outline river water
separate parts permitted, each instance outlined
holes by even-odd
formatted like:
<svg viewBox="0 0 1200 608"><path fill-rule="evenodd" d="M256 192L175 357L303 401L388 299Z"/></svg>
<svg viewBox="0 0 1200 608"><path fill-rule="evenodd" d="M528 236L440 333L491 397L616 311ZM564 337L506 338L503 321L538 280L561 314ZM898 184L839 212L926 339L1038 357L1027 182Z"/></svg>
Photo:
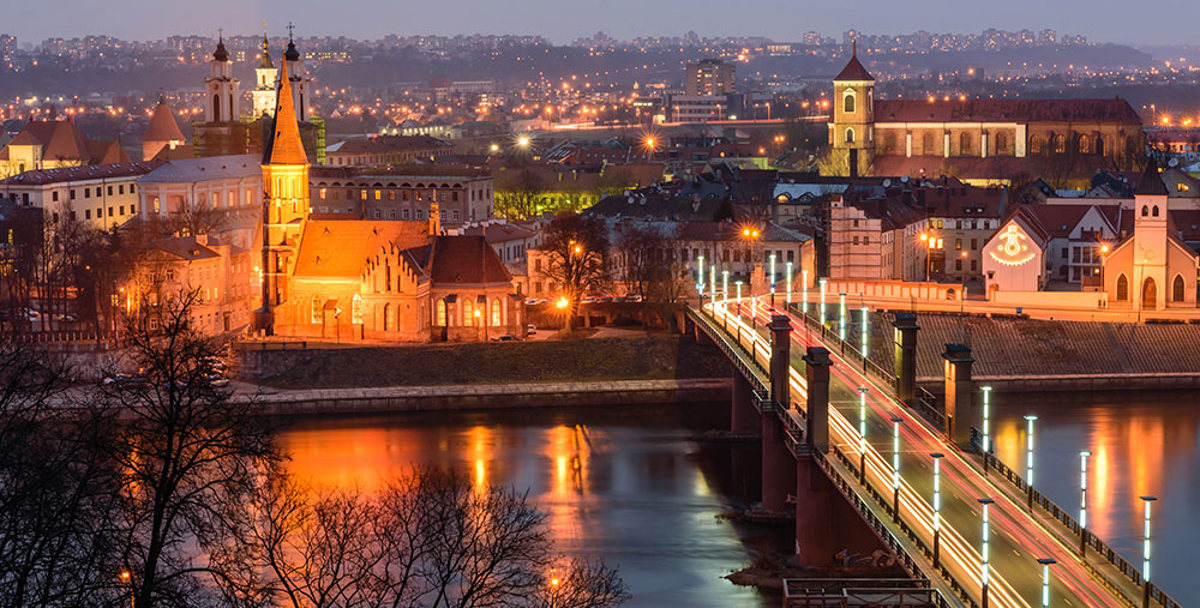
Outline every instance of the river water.
<svg viewBox="0 0 1200 608"><path fill-rule="evenodd" d="M734 482L732 461L743 457L757 468L757 447L695 442L696 432L728 426L728 404L699 404L681 407L620 407L449 414L431 413L350 419L315 419L293 423L280 433L279 445L292 455L290 470L315 483L371 491L415 465L454 467L469 473L477 484L510 484L524 491L549 515L549 534L562 554L603 558L608 565L618 567L634 597L626 606L777 606L779 602L721 577L750 563L750 549L764 544L779 545L778 539L763 538L764 529L737 525L717 518L718 513L758 492L757 479Z"/></svg>
<svg viewBox="0 0 1200 608"><path fill-rule="evenodd" d="M1138 497L1148 495L1159 498L1152 506L1152 547L1151 579L1183 606L1200 606L1200 565L1193 561L1200 539L1200 396L1188 392L1156 393L1152 392L1063 393L1040 397L1020 394L998 395L994 402L996 456L1024 476L1026 451L1026 413L1039 416L1034 425L1034 486L1077 518L1080 501L1080 450L1090 451L1087 500L1089 528L1139 570L1142 565L1143 502Z"/></svg>
<svg viewBox="0 0 1200 608"><path fill-rule="evenodd" d="M525 490L549 515L550 534L563 554L602 557L619 568L634 596L628 606L778 606L778 600L729 583L722 576L749 563L755 547L787 548L789 542L760 528L738 526L717 518L717 513L758 496L756 447L697 442L692 439L703 430L728 427L727 404L706 404L677 407L578 408L453 414L426 413L373 418L301 420L280 433L280 446L292 454L291 470L314 482L369 491L414 465L449 466L469 472L478 484L510 484ZM1025 414L1035 413L1035 481L1038 488L1061 506L1076 514L1079 503L1079 450L1089 450L1089 527L1135 566L1141 566L1142 495L1154 495L1152 579L1184 606L1200 606L1200 570L1192 558L1200 539L1200 397L1181 392L1161 394L1114 392L1098 394L997 395L992 406L997 457L1024 474ZM748 476L731 473L750 468Z"/></svg>

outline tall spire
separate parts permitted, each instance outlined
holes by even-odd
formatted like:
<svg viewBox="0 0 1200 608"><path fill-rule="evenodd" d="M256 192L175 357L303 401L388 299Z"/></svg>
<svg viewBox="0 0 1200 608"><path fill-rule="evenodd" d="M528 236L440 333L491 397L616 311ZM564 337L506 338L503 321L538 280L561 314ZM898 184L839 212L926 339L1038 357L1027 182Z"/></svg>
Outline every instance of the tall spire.
<svg viewBox="0 0 1200 608"><path fill-rule="evenodd" d="M272 68L273 66L269 52L269 43L266 31L264 30L261 48L260 68Z"/></svg>
<svg viewBox="0 0 1200 608"><path fill-rule="evenodd" d="M284 60L281 70L276 101L276 108L271 140L264 147L264 164L279 164L296 165L309 164L300 136L299 125L293 103L291 83L288 76L288 62Z"/></svg>
<svg viewBox="0 0 1200 608"><path fill-rule="evenodd" d="M289 31L289 42L284 54L286 61L297 61L300 59L300 55L295 46L294 39L294 32L295 26L290 22L287 27Z"/></svg>
<svg viewBox="0 0 1200 608"><path fill-rule="evenodd" d="M226 62L229 60L229 56L223 41L223 30L219 29L219 38L217 47L213 55L214 59L221 62Z"/></svg>

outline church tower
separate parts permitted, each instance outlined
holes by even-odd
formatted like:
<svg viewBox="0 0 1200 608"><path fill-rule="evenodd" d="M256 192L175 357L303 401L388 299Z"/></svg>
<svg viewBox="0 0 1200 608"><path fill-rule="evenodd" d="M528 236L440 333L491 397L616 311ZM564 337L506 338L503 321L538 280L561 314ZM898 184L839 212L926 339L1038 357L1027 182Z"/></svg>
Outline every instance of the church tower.
<svg viewBox="0 0 1200 608"><path fill-rule="evenodd" d="M232 67L227 50L223 42L223 36L219 35L219 41L210 63L211 67L211 75L205 79L207 98L205 117L208 123L235 122L240 116L239 108L240 102L239 81L233 77Z"/></svg>
<svg viewBox="0 0 1200 608"><path fill-rule="evenodd" d="M1159 310L1165 308L1169 285L1167 269L1169 249L1167 224L1168 190L1161 177L1156 162L1151 159L1135 192L1134 225L1133 276L1134 280L1133 299L1137 308Z"/></svg>
<svg viewBox="0 0 1200 608"><path fill-rule="evenodd" d="M259 309L257 326L269 335L273 332L276 308L289 300L289 279L300 239L309 214L309 164L300 136L299 124L293 101L292 82L289 78L289 63L285 61L282 66L270 139L265 142L262 168L264 192L263 196L262 291L263 307Z"/></svg>
<svg viewBox="0 0 1200 608"><path fill-rule="evenodd" d="M294 26L289 23L289 42L284 55L291 81L294 108L299 121L304 122L309 120L310 106L310 79L305 71L302 58L294 43Z"/></svg>
<svg viewBox="0 0 1200 608"><path fill-rule="evenodd" d="M856 41L852 48L852 57L846 66L834 79L834 88L832 120L829 124L830 132L829 137L836 166L845 168L846 174L852 177L869 174L873 156L874 88L875 80L857 58Z"/></svg>
<svg viewBox="0 0 1200 608"><path fill-rule="evenodd" d="M270 56L268 39L264 31L261 47L259 66L255 69L256 79L256 86L252 92L253 110L252 118L256 119L266 116L270 116L274 109L276 88L276 82L278 71L274 66Z"/></svg>

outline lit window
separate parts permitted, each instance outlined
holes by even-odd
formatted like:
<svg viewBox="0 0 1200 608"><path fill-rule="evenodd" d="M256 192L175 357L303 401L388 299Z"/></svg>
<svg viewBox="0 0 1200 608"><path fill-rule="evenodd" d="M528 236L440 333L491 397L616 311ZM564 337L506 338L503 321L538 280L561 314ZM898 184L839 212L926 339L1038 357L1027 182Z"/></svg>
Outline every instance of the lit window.
<svg viewBox="0 0 1200 608"><path fill-rule="evenodd" d="M499 299L493 299L491 302L491 326L501 326L501 303Z"/></svg>
<svg viewBox="0 0 1200 608"><path fill-rule="evenodd" d="M351 319L353 324L363 324L363 302L361 296L357 293L352 296Z"/></svg>

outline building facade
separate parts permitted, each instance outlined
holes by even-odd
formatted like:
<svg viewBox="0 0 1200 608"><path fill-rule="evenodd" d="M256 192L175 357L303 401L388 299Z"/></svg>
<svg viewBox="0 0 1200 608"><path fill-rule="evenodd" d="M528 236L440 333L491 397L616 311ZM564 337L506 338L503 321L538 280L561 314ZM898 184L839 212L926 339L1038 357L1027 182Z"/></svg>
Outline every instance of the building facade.
<svg viewBox="0 0 1200 608"><path fill-rule="evenodd" d="M464 176L444 175L385 175L363 174L347 168L318 167L311 172L312 206L314 213L339 217L376 220L425 221L437 203L443 226L456 227L471 222L488 220L493 216L494 204L493 178L476 174Z"/></svg>
<svg viewBox="0 0 1200 608"><path fill-rule="evenodd" d="M16 204L42 209L47 220L56 223L66 220L83 222L101 230L111 230L142 214L138 180L162 165L156 161L81 166L30 171L0 181L0 195Z"/></svg>

